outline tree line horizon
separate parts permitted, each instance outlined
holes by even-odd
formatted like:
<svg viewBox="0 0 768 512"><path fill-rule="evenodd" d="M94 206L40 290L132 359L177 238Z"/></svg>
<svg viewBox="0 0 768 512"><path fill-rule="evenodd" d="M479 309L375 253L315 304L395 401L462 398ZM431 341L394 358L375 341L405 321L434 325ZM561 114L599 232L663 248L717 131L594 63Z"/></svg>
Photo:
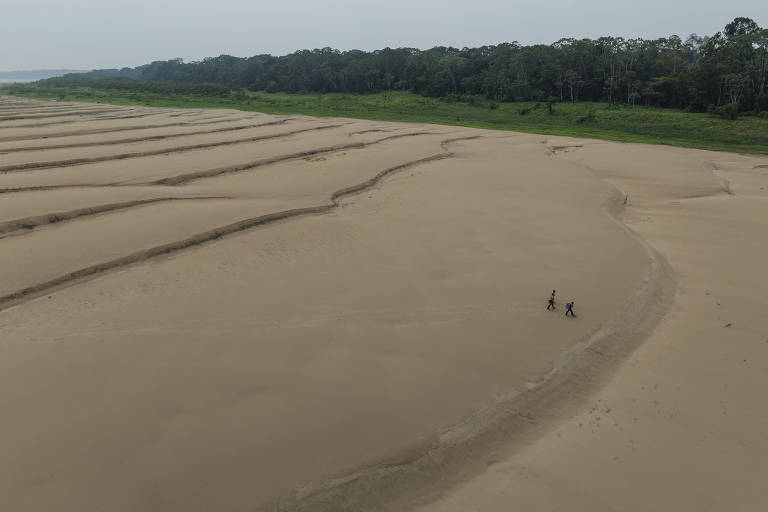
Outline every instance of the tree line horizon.
<svg viewBox="0 0 768 512"><path fill-rule="evenodd" d="M678 108L694 112L716 112L725 117L768 111L768 31L749 18L738 17L712 36L689 35L684 41L676 35L652 40L603 37L596 39L564 38L550 45L539 44L524 46L516 42L470 48L436 47L426 50L410 48L387 48L369 52L358 50L341 51L330 48L297 51L284 56L260 55L249 57L220 56L187 63L180 59L154 62L133 68L95 70L38 81L41 87L86 86L104 89L125 89L138 91L225 95L235 88L270 92L371 93L394 90L409 91L425 96L462 100L478 96L500 102L529 101L563 102L592 101Z"/></svg>

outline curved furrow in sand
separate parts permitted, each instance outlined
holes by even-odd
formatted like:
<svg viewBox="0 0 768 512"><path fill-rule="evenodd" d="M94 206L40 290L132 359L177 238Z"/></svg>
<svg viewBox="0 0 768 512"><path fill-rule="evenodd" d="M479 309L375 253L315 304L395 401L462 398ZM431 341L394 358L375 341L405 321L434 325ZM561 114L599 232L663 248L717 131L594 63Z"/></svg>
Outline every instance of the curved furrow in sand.
<svg viewBox="0 0 768 512"><path fill-rule="evenodd" d="M94 115L117 112L124 112L125 109L113 109L92 109L74 110L63 112L48 113L37 115L32 114L30 115L24 115L0 117L0 122L30 119L41 119L57 117Z"/></svg>
<svg viewBox="0 0 768 512"><path fill-rule="evenodd" d="M13 187L0 189L0 194L5 194L29 192L47 191L63 189L86 188L103 188L124 186L120 184L68 184L64 185L46 185L22 187Z"/></svg>
<svg viewBox="0 0 768 512"><path fill-rule="evenodd" d="M4 166L0 166L0 173L5 173L65 167L116 160L120 160L185 152L241 144L249 143L288 137L303 133L322 130L338 128L344 125L336 124L300 129L287 132L236 139L211 143L204 143L150 151L134 152L96 157L44 162L34 162Z"/></svg>
<svg viewBox="0 0 768 512"><path fill-rule="evenodd" d="M371 133L388 133L392 131L392 130L385 129L381 129L377 128L378 129L370 129L362 130L354 132L350 132L347 136L351 137L355 135L359 135Z"/></svg>
<svg viewBox="0 0 768 512"><path fill-rule="evenodd" d="M217 133L231 132L270 126L282 125L288 122L288 118L274 121L238 126L194 131L192 132L129 138L104 141L75 143L68 144L50 145L0 149L0 153L9 153L33 151L42 151L55 149L78 148L126 144L144 142L151 142L197 135L205 135Z"/></svg>
<svg viewBox="0 0 768 512"><path fill-rule="evenodd" d="M167 115L169 111L162 110L158 111L149 111L141 114L121 115L106 115L102 116L96 115L90 118L64 119L42 123L36 123L13 125L0 126L0 128L36 128L63 124L80 123L84 123L94 121L110 121L126 119L139 119L143 118L163 115ZM135 109L125 110L126 113L137 112L142 112Z"/></svg>
<svg viewBox="0 0 768 512"><path fill-rule="evenodd" d="M398 134L367 142L358 142L317 148L270 157L237 165L231 165L182 174L150 181L125 183L119 182L94 184L88 183L58 184L0 188L0 194L4 194L54 190L61 189L105 187L140 186L180 186L199 180L208 179L255 169L292 160L327 154L350 149L361 149L388 141L403 138L434 134L431 132L407 132L409 133ZM446 146L441 144L445 151Z"/></svg>
<svg viewBox="0 0 768 512"><path fill-rule="evenodd" d="M198 180L207 179L254 169L287 161L321 155L351 149L362 149L377 144L400 138L433 134L429 132L411 132L403 134L394 135L368 142L358 142L324 147L281 155L243 164L178 175L149 182L141 183L141 185L157 185L178 186L187 184Z"/></svg>
<svg viewBox="0 0 768 512"><path fill-rule="evenodd" d="M30 140L35 140L56 138L85 135L100 134L135 130L144 130L173 127L188 126L204 126L223 123L244 121L254 119L254 116L234 118L220 119L221 115L202 119L197 121L190 121L151 125L122 126L100 129L77 130L64 132L59 132L48 134L0 137L0 142L12 142ZM294 118L286 118L286 121L294 120Z"/></svg>
<svg viewBox="0 0 768 512"><path fill-rule="evenodd" d="M448 139L441 142L441 147L446 150L448 145L455 142L475 140L484 137L481 135L475 135L473 136L466 136Z"/></svg>
<svg viewBox="0 0 768 512"><path fill-rule="evenodd" d="M453 154L445 152L384 169L368 180L336 191L331 194L329 202L325 204L281 211L243 220L200 233L191 237L130 254L126 256L83 268L44 282L15 291L0 297L0 310L56 289L99 274L150 260L159 256L175 253L233 234L267 224L306 215L325 213L339 206L340 202L344 197L352 195L373 187L388 175L419 165L453 157Z"/></svg>
<svg viewBox="0 0 768 512"><path fill-rule="evenodd" d="M77 108L74 106L40 107L36 106L34 107L4 108L0 108L0 117L4 117L14 115L38 114L51 113L72 112ZM135 109L121 109L127 111L133 110ZM118 109L110 109L112 112Z"/></svg>
<svg viewBox="0 0 768 512"><path fill-rule="evenodd" d="M163 197L103 204L90 207L49 213L12 220L0 223L0 239L20 231L28 231L41 226L64 223L64 222L84 217L156 203L175 201L216 199L229 199L229 197L217 196L196 196L192 197Z"/></svg>
<svg viewBox="0 0 768 512"><path fill-rule="evenodd" d="M105 104L86 104L64 103L58 103L49 106L38 104L20 104L12 106L0 104L0 114L4 113L23 112L37 113L48 112L55 112L64 110L91 109L101 108L113 110L122 109L135 109L134 107Z"/></svg>
<svg viewBox="0 0 768 512"><path fill-rule="evenodd" d="M37 123L21 124L0 126L0 129L25 128L36 128L57 125L76 123L80 123L92 121L115 120L133 119L150 117L167 114L161 110L160 112L152 112L141 114L118 116L93 117L89 119L84 119L82 118L61 120L43 123Z"/></svg>
<svg viewBox="0 0 768 512"><path fill-rule="evenodd" d="M175 113L169 116L170 117L189 117L203 115L207 114L206 110L199 110L197 111L189 112L181 111L177 111L177 113ZM228 114L223 114L216 117L223 117L221 116L226 115Z"/></svg>
<svg viewBox="0 0 768 512"><path fill-rule="evenodd" d="M568 150L575 149L583 148L585 146L582 144L571 144L573 145L568 145L546 146L550 153L548 155L553 156L560 152L567 152Z"/></svg>
<svg viewBox="0 0 768 512"><path fill-rule="evenodd" d="M560 356L549 372L527 386L526 390L512 395L476 412L462 421L445 429L434 439L399 455L323 482L309 484L293 495L264 509L279 512L335 512L409 510L416 503L423 504L436 500L445 489L487 469L487 456L498 451L522 446L543 432L543 422L549 425L569 411L574 410L597 389L632 352L650 335L672 306L677 284L675 274L665 257L622 221L624 195L611 185L616 192L613 200L606 208L606 214L643 248L650 258L651 264L641 287L625 300L608 320L594 332Z"/></svg>
<svg viewBox="0 0 768 512"><path fill-rule="evenodd" d="M764 286L765 244L757 233L766 232L766 178L748 172L758 161L752 156L601 142L602 147L579 159L596 169L594 173L636 199L625 220L669 259L680 282L672 307L658 328L595 389L595 393L579 407L556 419L553 427L530 439L526 446L501 455L480 475L443 490L439 500L415 508L420 512L462 511L482 502L482 510L644 510L664 503L663 508L678 510L723 509L760 510L764 501L764 458L754 454L766 453L765 408L756 407L766 378L764 352L768 340L763 301L744 291ZM721 178L728 178L731 195L717 183ZM684 156L688 162L677 161L675 155Z"/></svg>

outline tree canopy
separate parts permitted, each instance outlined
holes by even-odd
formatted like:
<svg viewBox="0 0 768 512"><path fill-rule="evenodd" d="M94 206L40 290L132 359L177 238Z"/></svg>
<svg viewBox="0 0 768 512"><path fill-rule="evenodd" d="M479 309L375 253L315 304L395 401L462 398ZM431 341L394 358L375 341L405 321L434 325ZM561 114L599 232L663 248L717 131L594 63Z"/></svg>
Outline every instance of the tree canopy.
<svg viewBox="0 0 768 512"><path fill-rule="evenodd" d="M713 36L690 35L684 40L675 35L652 40L603 37L596 39L562 39L550 45L521 45L516 42L473 48L436 47L426 50L410 48L386 48L370 52L357 50L341 51L330 48L298 51L284 56L258 55L246 58L224 55L187 63L180 59L154 62L134 68L99 70L40 81L41 86L81 85L141 89L161 87L166 92L178 91L205 94L222 94L234 88L273 92L331 92L364 93L388 90L408 90L427 96L457 98L481 95L496 101L601 101L683 108L696 112L726 107L732 111L768 111L768 31L749 18L738 17Z"/></svg>

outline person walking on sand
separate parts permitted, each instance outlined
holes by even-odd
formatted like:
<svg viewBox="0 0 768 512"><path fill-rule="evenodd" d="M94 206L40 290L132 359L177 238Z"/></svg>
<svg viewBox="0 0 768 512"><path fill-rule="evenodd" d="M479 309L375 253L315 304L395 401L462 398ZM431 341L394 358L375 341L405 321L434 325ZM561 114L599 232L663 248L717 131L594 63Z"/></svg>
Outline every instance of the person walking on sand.
<svg viewBox="0 0 768 512"><path fill-rule="evenodd" d="M551 310L549 309L555 310L555 290L553 290L551 296L548 301L548 305L547 310Z"/></svg>
<svg viewBox="0 0 768 512"><path fill-rule="evenodd" d="M573 311L574 302L572 301L566 304L566 309L565 316L568 316L569 312L572 317L575 317L575 315Z"/></svg>

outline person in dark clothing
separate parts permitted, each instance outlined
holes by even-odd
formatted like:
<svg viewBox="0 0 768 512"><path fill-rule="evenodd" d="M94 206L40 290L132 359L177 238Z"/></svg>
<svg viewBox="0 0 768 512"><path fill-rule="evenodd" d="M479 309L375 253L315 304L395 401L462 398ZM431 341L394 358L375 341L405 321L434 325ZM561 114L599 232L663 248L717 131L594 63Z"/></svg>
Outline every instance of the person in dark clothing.
<svg viewBox="0 0 768 512"><path fill-rule="evenodd" d="M575 315L573 311L574 302L573 301L566 304L566 309L565 316L568 316L569 312L572 317L575 317Z"/></svg>
<svg viewBox="0 0 768 512"><path fill-rule="evenodd" d="M553 289L551 296L548 301L548 305L547 310L551 310L549 309L555 310L555 295L556 291L554 290Z"/></svg>

